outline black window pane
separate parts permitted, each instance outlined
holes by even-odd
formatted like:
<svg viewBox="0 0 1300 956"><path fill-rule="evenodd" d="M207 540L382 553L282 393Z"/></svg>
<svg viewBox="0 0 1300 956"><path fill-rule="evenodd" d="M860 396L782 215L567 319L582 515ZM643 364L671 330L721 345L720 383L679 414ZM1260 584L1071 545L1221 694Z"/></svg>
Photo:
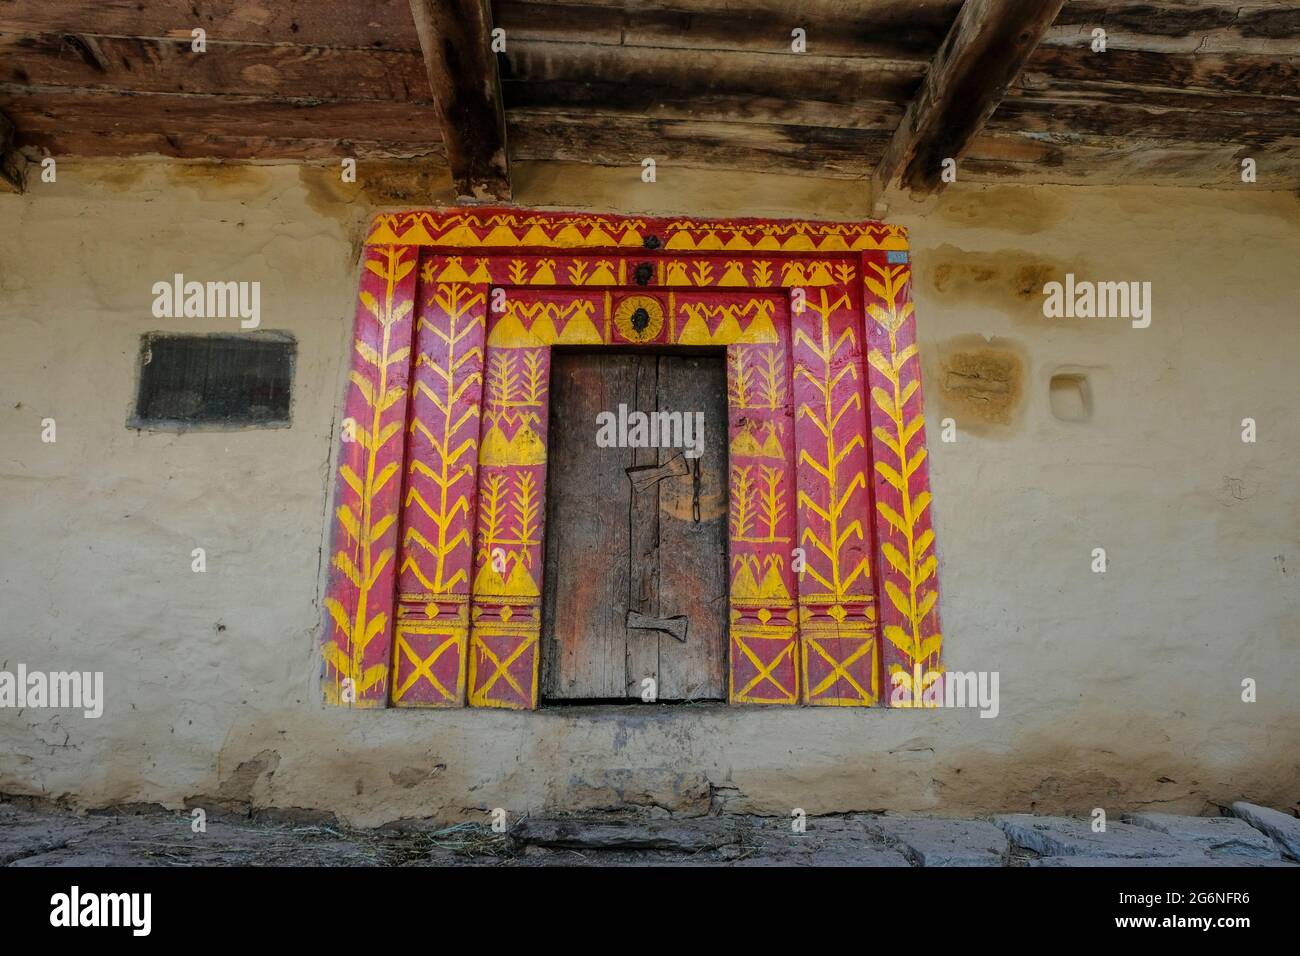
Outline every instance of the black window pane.
<svg viewBox="0 0 1300 956"><path fill-rule="evenodd" d="M291 382L296 344L292 337L279 332L181 335L150 333L142 338L139 391L132 425L184 427L198 425L232 426L288 424Z"/></svg>

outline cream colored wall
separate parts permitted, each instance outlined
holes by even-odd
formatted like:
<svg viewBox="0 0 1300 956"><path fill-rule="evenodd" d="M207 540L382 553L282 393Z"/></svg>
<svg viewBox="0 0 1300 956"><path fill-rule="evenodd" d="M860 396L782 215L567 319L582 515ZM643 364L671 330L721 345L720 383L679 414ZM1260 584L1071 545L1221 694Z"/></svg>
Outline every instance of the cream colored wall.
<svg viewBox="0 0 1300 956"><path fill-rule="evenodd" d="M0 198L0 668L104 670L109 700L98 721L64 711L0 710L0 793L42 795L85 807L120 802L328 809L357 824L414 816L626 805L787 813L882 808L960 813L1017 808L1076 811L1149 805L1194 811L1240 796L1287 807L1300 785L1300 697L1294 690L1300 621L1300 432L1295 413L1300 367L1300 202L1284 192L955 186L935 211L899 216L912 230L942 574L946 665L1001 672L1001 716L989 721L971 710L928 712L635 707L512 712L331 711L319 703L316 643L324 519L363 225L375 208L443 202L446 182L405 168L361 167L362 187L341 186L332 168L64 164L56 184L33 183L28 196ZM150 286L181 271L189 278L261 280L263 328L289 330L299 341L291 429L174 435L127 430L141 332L230 329L231 322L153 319ZM627 212L865 218L867 205L856 183L665 171L650 185L631 171L526 165L515 170L521 204ZM1145 331L1118 320L1044 320L1040 285L1068 270L1085 279L1152 281L1155 318ZM1060 368L1088 375L1096 407L1089 423L1061 423L1048 409L1048 380ZM936 422L951 415L959 426L956 444L939 443ZM1240 702L1242 677L1258 680L1259 702ZM1240 420L1257 419L1259 443L1242 444ZM1109 572L1090 572L1092 548L1107 548ZM190 571L192 548L207 549L207 574ZM40 442L44 417L57 419L57 443Z"/></svg>

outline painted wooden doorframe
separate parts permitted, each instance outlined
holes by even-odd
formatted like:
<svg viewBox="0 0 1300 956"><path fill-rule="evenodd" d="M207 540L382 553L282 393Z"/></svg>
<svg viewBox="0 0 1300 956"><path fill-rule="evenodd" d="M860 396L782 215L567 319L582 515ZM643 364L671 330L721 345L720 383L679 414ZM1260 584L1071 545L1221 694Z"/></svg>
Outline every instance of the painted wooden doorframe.
<svg viewBox="0 0 1300 956"><path fill-rule="evenodd" d="M729 698L735 704L866 706L886 701L882 680L916 693L940 673L937 572L906 236L902 228L873 223L668 220L480 209L379 216L367 244L346 413L335 505L336 523L324 642L326 698L350 705L537 707L548 372L550 345L722 345L728 350L732 559Z"/></svg>

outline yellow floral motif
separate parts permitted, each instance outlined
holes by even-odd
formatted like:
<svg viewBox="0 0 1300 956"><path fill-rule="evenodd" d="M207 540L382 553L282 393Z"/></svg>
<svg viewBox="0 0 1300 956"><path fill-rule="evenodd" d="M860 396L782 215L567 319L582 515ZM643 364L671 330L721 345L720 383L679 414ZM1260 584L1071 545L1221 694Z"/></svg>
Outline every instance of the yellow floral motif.
<svg viewBox="0 0 1300 956"><path fill-rule="evenodd" d="M926 458L925 447L910 450L925 422L920 412L907 420L905 408L919 386L919 377L906 378L904 369L917 352L915 343L899 350L898 333L914 310L910 300L900 309L895 304L909 277L908 266L887 267L872 264L876 277L866 276L866 286L887 305L869 304L871 319L888 334L889 354L872 348L867 360L890 383L891 389L871 388L872 402L891 420L892 430L877 426L872 432L895 457L895 464L877 460L874 467L901 497L901 514L884 501L876 503L881 516L900 534L906 546L906 554L889 541L882 542L881 551L888 563L908 583L906 593L892 581L886 580L885 591L892 604L900 612L908 626L886 625L883 635L915 665L940 654L942 634L926 632L925 623L937 601L937 592L931 583L937 569L937 559L932 550L935 535L928 529L918 535L918 527L932 500L928 491L912 496L911 479ZM892 673L907 670L896 665L890 668Z"/></svg>
<svg viewBox="0 0 1300 956"><path fill-rule="evenodd" d="M486 476L479 506L480 542L478 560L482 563L474 584L474 595L511 596L538 596L539 590L528 569L529 547L540 543L540 520L542 503L535 476L527 471L518 472L508 481L506 473L498 471ZM514 513L507 530L508 512Z"/></svg>
<svg viewBox="0 0 1300 956"><path fill-rule="evenodd" d="M790 540L785 536L778 536L777 531L788 510L783 480L784 468L761 465L733 465L732 470L732 490L735 500L732 509L731 533L733 541L752 543L770 543Z"/></svg>
<svg viewBox="0 0 1300 956"><path fill-rule="evenodd" d="M775 410L784 406L786 399L785 364L784 350L779 348L736 348L727 350L730 367L729 400L736 409L762 409Z"/></svg>
<svg viewBox="0 0 1300 956"><path fill-rule="evenodd" d="M437 530L437 541L430 541L414 527L407 528L403 544L416 544L434 558L433 576L428 576L412 550L408 550L402 571L410 570L430 593L446 593L467 577L462 568L448 578L445 573L447 558L470 537L464 526L451 537L447 534L458 518L469 518L468 496L455 490L456 484L473 477L473 460L477 445L478 403L461 401L466 393L481 381L481 374L476 368L464 375L461 370L481 355L479 347L460 348L464 339L482 327L484 294L467 285L452 283L436 285L434 301L446 316L445 326L419 319L418 328L430 330L447 348L445 365L421 353L418 358L418 367L429 367L438 382L437 392L423 381L416 381L415 390L429 399L439 414L432 425L413 415L410 428L421 433L433 448L434 467L415 456L408 465L412 475L419 474L432 482L438 493L432 506L413 486L408 489L406 505L416 504L430 519Z"/></svg>
<svg viewBox="0 0 1300 956"><path fill-rule="evenodd" d="M398 285L415 267L415 261L405 261L407 249L388 247L375 250L364 266L385 282L382 302L367 290L360 293L359 300L383 330L379 351L358 338L353 346L363 361L373 369L372 378L355 369L349 377L371 411L369 427L355 423L353 437L366 453L365 474L359 475L346 464L340 466L340 476L357 497L359 511L344 503L335 512L353 547L336 551L331 562L356 589L357 603L352 616L334 596L323 601L338 632L344 636L343 646L333 640L323 643L323 654L339 678L325 690L330 702L343 703L342 680L350 680L355 701L387 677L388 661L364 667L365 649L388 626L388 611L371 614L371 591L395 553L388 547L375 556L373 546L382 539L396 521L396 514L374 516L374 500L400 469L395 461L378 469L379 452L402 431L399 421L382 426L382 414L405 396L405 386L389 386L389 368L409 358L409 347L391 350L392 328L412 310L412 300L394 301Z"/></svg>
<svg viewBox="0 0 1300 956"><path fill-rule="evenodd" d="M851 538L864 539L865 533L860 519L845 521L845 511L854 492L867 486L865 474L858 470L846 476L841 473L842 462L857 448L865 445L863 435L855 434L843 444L836 437L836 427L852 407L861 408L861 399L856 391L837 405L834 396L835 389L846 376L857 378L855 363L845 363L836 370L835 357L844 349L851 349L856 341L852 328L847 328L832 342L829 317L835 310L850 305L846 294L831 302L824 288L819 290L819 301L809 298L806 306L818 314L821 326L820 341L814 341L802 328L795 332L795 344L804 344L820 361L820 368L815 371L799 364L794 372L811 384L821 398L820 407L800 405L797 418L810 420L824 440L824 458L819 461L807 447L801 451L799 459L827 481L828 492L825 508L806 492L799 491L797 503L826 521L826 539L822 538L809 527L805 528L801 543L810 544L829 561L830 577L823 575L810 563L804 571L823 586L834 600L841 601L849 597L852 585L862 577L870 578L868 559L864 557L850 569L841 567L840 552Z"/></svg>
<svg viewBox="0 0 1300 956"><path fill-rule="evenodd" d="M401 244L462 249L491 247L514 248L642 248L651 224L642 219L618 219L586 214L556 215L519 213L512 211L421 211L377 216L366 244ZM907 233L903 227L878 223L860 224L798 221L741 223L683 219L654 227L666 251L724 251L733 253L770 251L840 253L865 250L907 250Z"/></svg>

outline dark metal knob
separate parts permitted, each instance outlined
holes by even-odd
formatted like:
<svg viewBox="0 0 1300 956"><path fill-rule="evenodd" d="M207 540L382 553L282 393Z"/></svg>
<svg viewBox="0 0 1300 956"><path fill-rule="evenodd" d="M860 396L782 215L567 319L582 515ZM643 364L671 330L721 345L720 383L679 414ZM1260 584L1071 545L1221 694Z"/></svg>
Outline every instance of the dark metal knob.
<svg viewBox="0 0 1300 956"><path fill-rule="evenodd" d="M643 244L646 249L654 250L660 247L661 243L660 239L654 235L648 235L643 240Z"/></svg>
<svg viewBox="0 0 1300 956"><path fill-rule="evenodd" d="M634 280L638 285L643 286L648 285L653 275L653 266L649 263L642 263L636 266L634 276Z"/></svg>

